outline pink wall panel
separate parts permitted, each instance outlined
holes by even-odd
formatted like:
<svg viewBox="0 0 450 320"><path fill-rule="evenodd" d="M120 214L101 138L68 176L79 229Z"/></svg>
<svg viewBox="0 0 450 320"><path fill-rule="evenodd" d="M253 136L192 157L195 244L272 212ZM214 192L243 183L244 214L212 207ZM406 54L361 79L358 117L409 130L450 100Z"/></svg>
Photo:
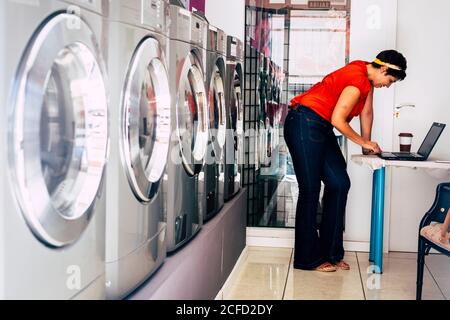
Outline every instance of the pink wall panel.
<svg viewBox="0 0 450 320"><path fill-rule="evenodd" d="M207 0L190 0L190 9L192 12L192 8L195 8L200 11L204 13L205 13L205 1Z"/></svg>

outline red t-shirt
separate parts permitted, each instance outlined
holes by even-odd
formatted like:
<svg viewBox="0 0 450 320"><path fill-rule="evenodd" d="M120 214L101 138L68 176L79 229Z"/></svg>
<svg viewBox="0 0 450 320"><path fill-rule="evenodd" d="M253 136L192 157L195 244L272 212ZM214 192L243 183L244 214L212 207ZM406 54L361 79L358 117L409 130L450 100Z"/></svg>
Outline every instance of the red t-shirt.
<svg viewBox="0 0 450 320"><path fill-rule="evenodd" d="M316 84L307 91L291 100L291 106L299 104L309 107L326 120L331 122L333 111L342 92L347 86L354 86L360 90L360 99L354 107L346 120L350 122L352 118L361 114L367 97L372 88L372 86L368 78L367 70L366 66L368 62L358 60L352 62L343 68L339 69L328 75L320 82Z"/></svg>

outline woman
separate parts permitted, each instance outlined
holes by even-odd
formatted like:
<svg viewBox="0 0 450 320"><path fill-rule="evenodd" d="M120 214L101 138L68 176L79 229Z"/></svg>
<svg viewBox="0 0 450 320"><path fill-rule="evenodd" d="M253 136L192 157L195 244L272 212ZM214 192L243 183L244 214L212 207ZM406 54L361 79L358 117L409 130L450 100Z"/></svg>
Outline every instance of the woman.
<svg viewBox="0 0 450 320"><path fill-rule="evenodd" d="M325 77L322 81L303 94L296 97L291 101L291 108L285 121L284 134L286 142L292 157L294 168L299 186L299 197L296 211L294 267L298 269L313 270L328 272L340 269L348 270L349 266L343 259L344 255L343 242L343 222L350 182L346 169L346 164L333 131L333 127L340 131L347 138L362 147L364 154L375 154L381 152L377 143L371 140L373 117L373 89L387 87L399 80L403 80L406 76L407 61L402 54L394 50L388 50L380 53L373 62L355 61ZM316 216L322 180L325 186L323 200L323 215L319 233L317 231ZM356 116L360 116L361 134L356 133L348 123Z"/></svg>

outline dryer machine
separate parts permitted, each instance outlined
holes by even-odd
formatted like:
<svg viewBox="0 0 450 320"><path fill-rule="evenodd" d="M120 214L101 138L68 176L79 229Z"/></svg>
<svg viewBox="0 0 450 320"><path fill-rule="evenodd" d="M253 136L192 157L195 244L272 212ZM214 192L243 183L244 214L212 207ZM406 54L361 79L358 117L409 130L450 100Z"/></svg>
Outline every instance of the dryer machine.
<svg viewBox="0 0 450 320"><path fill-rule="evenodd" d="M242 42L238 39L229 35L227 38L227 64L226 73L227 77L226 86L226 102L228 123L228 127L226 141L226 147L225 186L224 195L225 201L229 201L238 193L241 188L242 169L244 164L244 116L242 99L243 71L243 57L244 55Z"/></svg>
<svg viewBox="0 0 450 320"><path fill-rule="evenodd" d="M227 36L223 31L209 24L208 32L206 72L206 86L208 98L210 134L208 141L205 163L202 173L204 178L200 180L200 208L205 222L216 215L224 205L225 165L225 143L227 124L225 97L225 86L226 54Z"/></svg>
<svg viewBox="0 0 450 320"><path fill-rule="evenodd" d="M1 103L3 112L0 118L0 187L1 191L0 244L0 299L104 299L105 295L105 173L108 138L108 96L105 64L103 50L107 40L105 25L105 1L0 1L1 60Z"/></svg>
<svg viewBox="0 0 450 320"><path fill-rule="evenodd" d="M111 126L110 135L111 143L108 170L106 233L106 291L108 299L118 299L124 297L151 275L162 263L166 255L166 224L163 218L162 178L166 165L169 147L171 114L170 105L170 97L166 59L168 52L168 31L167 26L168 4L161 0L111 0L110 5L109 31L112 36L109 45L109 63L111 90Z"/></svg>
<svg viewBox="0 0 450 320"><path fill-rule="evenodd" d="M206 95L204 69L206 62L206 56L205 52L207 31L207 25L202 19L195 17L187 10L177 5L170 5L170 18L171 22L169 30L170 34L169 84L171 96L172 131L168 164L164 180L165 207L164 208L167 225L167 251L171 252L179 248L195 236L202 226L203 218L199 209L199 174L202 170L209 136L207 97Z"/></svg>

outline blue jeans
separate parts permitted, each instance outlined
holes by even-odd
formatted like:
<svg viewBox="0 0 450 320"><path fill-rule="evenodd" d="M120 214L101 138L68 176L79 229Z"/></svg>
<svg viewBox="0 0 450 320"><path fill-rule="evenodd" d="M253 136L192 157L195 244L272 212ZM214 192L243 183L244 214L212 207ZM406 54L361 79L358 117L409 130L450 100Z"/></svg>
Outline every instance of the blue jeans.
<svg viewBox="0 0 450 320"><path fill-rule="evenodd" d="M299 187L299 195L296 212L294 261L294 268L311 270L326 262L337 262L343 259L344 253L343 244L344 216L348 192L350 188L350 180L346 170L346 163L333 131L333 126L327 121L310 109L304 106L297 106L297 111L292 110L288 113L284 127L284 137L292 157L294 169ZM322 222L318 233L316 218L322 180L324 184L323 211Z"/></svg>

